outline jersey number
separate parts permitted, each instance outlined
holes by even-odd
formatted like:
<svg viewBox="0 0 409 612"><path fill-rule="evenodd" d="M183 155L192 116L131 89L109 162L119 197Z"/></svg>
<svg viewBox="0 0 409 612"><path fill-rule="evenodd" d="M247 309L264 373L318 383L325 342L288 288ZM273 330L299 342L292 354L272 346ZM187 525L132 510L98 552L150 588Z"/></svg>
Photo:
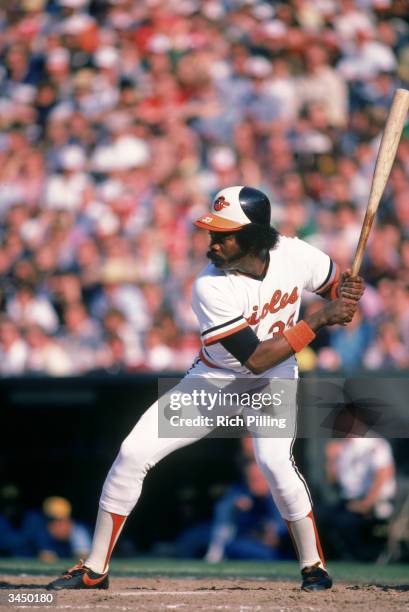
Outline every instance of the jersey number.
<svg viewBox="0 0 409 612"><path fill-rule="evenodd" d="M295 312L290 315L290 316L286 323L280 320L275 322L270 328L268 333L271 334L273 338L283 334L286 328L290 328L294 326L294 322Z"/></svg>

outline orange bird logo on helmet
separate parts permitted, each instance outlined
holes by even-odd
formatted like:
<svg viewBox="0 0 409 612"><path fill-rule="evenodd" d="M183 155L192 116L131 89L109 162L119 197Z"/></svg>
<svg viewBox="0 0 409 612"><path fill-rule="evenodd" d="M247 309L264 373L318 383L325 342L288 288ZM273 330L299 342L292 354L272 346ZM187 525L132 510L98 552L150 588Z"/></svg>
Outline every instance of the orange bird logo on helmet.
<svg viewBox="0 0 409 612"><path fill-rule="evenodd" d="M222 210L224 208L230 206L230 203L225 200L224 196L221 196L217 198L214 203L214 210L218 212Z"/></svg>

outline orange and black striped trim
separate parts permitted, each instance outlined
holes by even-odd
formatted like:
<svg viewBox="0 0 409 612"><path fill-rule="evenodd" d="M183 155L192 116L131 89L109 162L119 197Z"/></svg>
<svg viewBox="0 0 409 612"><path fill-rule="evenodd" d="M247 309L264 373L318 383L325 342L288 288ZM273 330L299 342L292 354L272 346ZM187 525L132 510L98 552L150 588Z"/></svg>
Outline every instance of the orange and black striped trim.
<svg viewBox="0 0 409 612"><path fill-rule="evenodd" d="M318 295L329 298L333 300L337 298L336 288L337 290L338 283L340 276L340 271L338 266L331 260L330 270L325 281L315 292Z"/></svg>
<svg viewBox="0 0 409 612"><path fill-rule="evenodd" d="M227 337L235 333L244 328L249 326L247 322L248 321L246 321L235 327L210 338L206 340L204 340L204 345L206 346L210 346L218 342L222 339Z"/></svg>
<svg viewBox="0 0 409 612"><path fill-rule="evenodd" d="M230 320L214 326L202 332L201 335L202 337L207 335L210 333L239 321L243 318L242 315L240 315Z"/></svg>
<svg viewBox="0 0 409 612"><path fill-rule="evenodd" d="M206 356L203 349L202 349L199 354L199 359L207 366L211 368L216 369L218 368L218 366L212 363Z"/></svg>

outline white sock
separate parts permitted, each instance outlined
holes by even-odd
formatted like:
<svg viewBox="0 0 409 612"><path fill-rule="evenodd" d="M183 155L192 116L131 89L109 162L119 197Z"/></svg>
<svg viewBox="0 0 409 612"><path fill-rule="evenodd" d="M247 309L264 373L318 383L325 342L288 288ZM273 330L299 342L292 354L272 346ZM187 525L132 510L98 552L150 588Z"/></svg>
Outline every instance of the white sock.
<svg viewBox="0 0 409 612"><path fill-rule="evenodd" d="M287 521L287 525L298 557L301 569L319 563L320 567L324 568L325 564L320 543L316 529L312 510L307 516L302 519L295 521Z"/></svg>
<svg viewBox="0 0 409 612"><path fill-rule="evenodd" d="M120 515L108 512L99 508L98 515L93 538L92 547L90 554L84 564L97 573L104 573L108 571L110 558L114 547L127 517Z"/></svg>

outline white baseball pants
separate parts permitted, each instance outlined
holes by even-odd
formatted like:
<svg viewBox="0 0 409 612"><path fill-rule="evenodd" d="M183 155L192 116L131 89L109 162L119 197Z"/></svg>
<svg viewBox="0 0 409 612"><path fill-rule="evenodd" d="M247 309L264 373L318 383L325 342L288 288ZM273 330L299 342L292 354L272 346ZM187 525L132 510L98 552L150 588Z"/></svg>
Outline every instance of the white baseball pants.
<svg viewBox="0 0 409 612"><path fill-rule="evenodd" d="M128 516L136 504L141 493L143 481L148 471L157 463L172 452L196 441L208 433L203 427L194 438L176 438L160 437L158 430L158 411L163 408L156 401L142 416L122 444L119 453L108 474L104 484L99 506L105 511ZM256 460L268 483L274 500L283 518L288 521L296 521L307 516L311 509L310 495L305 481L298 471L292 456L292 447L296 430L293 430L290 437L261 437L256 433L252 436ZM182 389L187 380L191 385L191 378L198 376L204 386L209 379L217 377L217 372L210 372L200 361L186 376L177 387ZM296 408L295 392L290 404L291 415L295 422ZM235 379L232 375L231 382L233 388L236 384Z"/></svg>

